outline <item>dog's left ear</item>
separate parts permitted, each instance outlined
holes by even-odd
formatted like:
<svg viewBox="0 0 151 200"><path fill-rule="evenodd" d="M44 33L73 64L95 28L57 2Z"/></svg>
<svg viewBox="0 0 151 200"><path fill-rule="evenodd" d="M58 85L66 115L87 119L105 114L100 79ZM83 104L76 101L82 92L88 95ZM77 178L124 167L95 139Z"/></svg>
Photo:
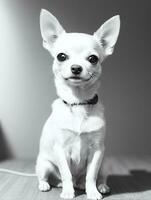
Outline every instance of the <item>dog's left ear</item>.
<svg viewBox="0 0 151 200"><path fill-rule="evenodd" d="M42 9L40 15L40 27L41 33L43 40L43 44L44 48L48 49L46 50L52 50L50 49L54 46L53 45L57 39L61 34L65 32L65 31L61 25L56 18L57 17L55 17L48 11L44 9Z"/></svg>
<svg viewBox="0 0 151 200"><path fill-rule="evenodd" d="M120 29L120 19L119 15L117 15L113 17L108 20L94 33L94 37L100 42L102 46L104 51L104 55L105 57L112 54L114 50L114 47L118 38L119 33Z"/></svg>

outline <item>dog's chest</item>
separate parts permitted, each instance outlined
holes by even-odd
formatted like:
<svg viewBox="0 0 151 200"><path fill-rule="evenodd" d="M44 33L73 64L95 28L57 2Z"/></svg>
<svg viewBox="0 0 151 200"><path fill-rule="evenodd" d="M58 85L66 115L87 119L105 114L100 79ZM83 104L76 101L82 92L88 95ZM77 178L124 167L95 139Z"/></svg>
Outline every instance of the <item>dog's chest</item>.
<svg viewBox="0 0 151 200"><path fill-rule="evenodd" d="M103 108L101 104L87 106L76 106L70 107L66 105L61 101L61 103L58 99L53 106L53 111L51 117L52 123L59 129L59 133L58 138L59 138L59 142L63 147L66 153L66 156L69 161L70 164L74 174L78 173L80 171L85 168L87 158L89 154L89 150L99 143L102 139L103 142L104 136L104 131L102 131L105 125L104 117L103 112Z"/></svg>
<svg viewBox="0 0 151 200"><path fill-rule="evenodd" d="M57 99L54 105L53 104L53 109L52 116L54 123L57 123L57 126L64 131L71 131L76 133L80 135L82 133L88 133L98 131L105 125L103 109L103 107L101 104L85 106L75 106L71 107L67 105L66 105L58 100Z"/></svg>
<svg viewBox="0 0 151 200"><path fill-rule="evenodd" d="M100 132L90 133L84 133L80 134L80 135L72 131L66 130L64 130L63 133L64 137L63 138L62 143L66 156L66 157L69 162L71 168L72 174L77 175L75 174L83 173L83 170L86 169L86 165L87 159L91 149L92 148L98 143L101 138L100 136Z"/></svg>
<svg viewBox="0 0 151 200"><path fill-rule="evenodd" d="M70 110L66 119L66 124L68 123L67 127L66 128L67 130L71 130L79 134L81 134L83 132L88 131L86 125L90 124L91 120L90 121L90 117L88 117L88 114L85 109L77 107L72 107L68 109L70 109Z"/></svg>

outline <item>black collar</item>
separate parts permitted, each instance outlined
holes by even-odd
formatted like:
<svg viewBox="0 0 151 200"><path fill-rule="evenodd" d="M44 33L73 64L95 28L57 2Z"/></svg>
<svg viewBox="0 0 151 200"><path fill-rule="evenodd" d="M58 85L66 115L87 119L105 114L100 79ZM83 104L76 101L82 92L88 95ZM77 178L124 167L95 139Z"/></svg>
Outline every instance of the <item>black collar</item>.
<svg viewBox="0 0 151 200"><path fill-rule="evenodd" d="M72 106L85 105L92 105L97 104L98 100L98 96L96 93L92 99L89 99L82 102L76 103L70 103L72 104L67 103L64 99L63 102L66 104Z"/></svg>

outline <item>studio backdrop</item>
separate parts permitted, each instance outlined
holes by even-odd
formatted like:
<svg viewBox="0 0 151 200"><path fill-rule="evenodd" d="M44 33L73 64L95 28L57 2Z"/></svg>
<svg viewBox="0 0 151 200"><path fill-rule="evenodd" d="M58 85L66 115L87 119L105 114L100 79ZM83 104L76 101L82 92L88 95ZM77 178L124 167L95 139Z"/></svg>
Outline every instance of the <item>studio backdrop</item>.
<svg viewBox="0 0 151 200"><path fill-rule="evenodd" d="M51 112L51 105L54 99L57 98L54 85L54 81L51 67L53 61L51 56L42 46L42 39L40 34L39 21L39 16L41 8L47 9L57 17L67 32L85 32L91 34L106 20L115 15L119 14L121 18L121 31L115 49L115 53L104 62L100 92L103 103L105 107L105 113L107 124L106 153L109 155L135 155L140 156L144 154L151 154L151 124L150 120L151 112L151 62L150 49L151 23L150 0L141 1L135 0L131 1L117 0L112 1L106 0L72 0L12 0L1 0L0 3L0 158L8 157L27 158L36 158L38 152L39 140L43 124Z"/></svg>

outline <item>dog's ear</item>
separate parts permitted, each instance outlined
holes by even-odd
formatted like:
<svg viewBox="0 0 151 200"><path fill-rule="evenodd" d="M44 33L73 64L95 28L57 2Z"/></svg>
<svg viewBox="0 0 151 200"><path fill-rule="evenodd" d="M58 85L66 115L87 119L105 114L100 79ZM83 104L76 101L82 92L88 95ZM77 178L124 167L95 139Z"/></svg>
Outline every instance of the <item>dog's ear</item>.
<svg viewBox="0 0 151 200"><path fill-rule="evenodd" d="M102 46L104 51L104 55L105 57L112 54L114 50L114 47L118 37L120 29L120 19L119 15L117 15L113 17L108 20L94 33L94 37L100 42Z"/></svg>
<svg viewBox="0 0 151 200"><path fill-rule="evenodd" d="M65 32L65 31L56 18L57 17L54 17L51 13L44 9L42 9L40 15L40 27L41 33L43 40L43 44L44 48L48 49L46 50L52 50L50 49L54 46L53 45L57 39L61 34Z"/></svg>

